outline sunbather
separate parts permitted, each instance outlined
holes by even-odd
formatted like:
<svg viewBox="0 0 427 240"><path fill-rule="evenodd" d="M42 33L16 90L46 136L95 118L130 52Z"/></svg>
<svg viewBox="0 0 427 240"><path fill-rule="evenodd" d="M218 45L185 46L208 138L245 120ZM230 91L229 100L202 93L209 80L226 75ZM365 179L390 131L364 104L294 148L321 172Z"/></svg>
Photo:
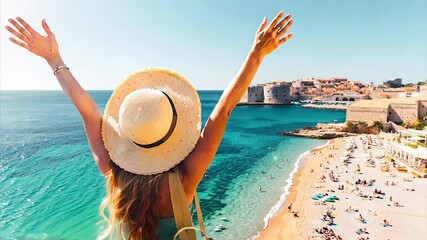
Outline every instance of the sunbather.
<svg viewBox="0 0 427 240"><path fill-rule="evenodd" d="M359 218L356 220L358 220L363 223L366 223L366 219L363 218L361 214L359 214Z"/></svg>
<svg viewBox="0 0 427 240"><path fill-rule="evenodd" d="M392 225L385 219L384 219L382 224L384 228L385 227L391 227Z"/></svg>

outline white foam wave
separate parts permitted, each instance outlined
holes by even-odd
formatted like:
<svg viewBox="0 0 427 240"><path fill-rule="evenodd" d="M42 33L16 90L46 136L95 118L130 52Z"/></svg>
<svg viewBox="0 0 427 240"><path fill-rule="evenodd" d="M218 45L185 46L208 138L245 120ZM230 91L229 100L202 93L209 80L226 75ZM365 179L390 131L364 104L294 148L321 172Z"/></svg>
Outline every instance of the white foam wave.
<svg viewBox="0 0 427 240"><path fill-rule="evenodd" d="M276 204L272 207L264 219L264 223L265 223L263 230L264 230L268 227L270 219L280 210L286 200L286 198L289 194L290 193L290 189L292 186L294 177L298 170L300 165L301 160L308 156L310 153L310 151L320 149L325 147L330 144L330 141L327 141L324 145L317 147L316 147L301 154L298 158L294 165L295 166L293 170L289 175L289 178L285 181L286 183L284 187L284 192L280 197L280 198ZM259 237L260 236L260 232L254 236L248 239L255 239Z"/></svg>

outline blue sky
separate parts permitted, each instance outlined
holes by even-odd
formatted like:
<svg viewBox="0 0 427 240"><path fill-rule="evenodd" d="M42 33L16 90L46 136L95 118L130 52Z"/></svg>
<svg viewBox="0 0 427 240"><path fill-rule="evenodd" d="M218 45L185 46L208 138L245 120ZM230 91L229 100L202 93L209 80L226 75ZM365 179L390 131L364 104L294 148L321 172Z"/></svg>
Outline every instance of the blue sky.
<svg viewBox="0 0 427 240"><path fill-rule="evenodd" d="M252 83L283 80L290 81L300 78L317 77L346 77L352 80L378 83L391 78L402 77L404 83L426 81L426 21L426 0L259 0L213 0L125 1L5 0L1 0L1 29L0 34L1 75L0 89L61 89L44 60L9 42L10 33L4 29L8 18L19 16L41 31L41 20L45 18L56 35L64 61L85 89L114 89L125 76L136 70L147 67L166 67L182 73L199 89L224 89L239 68L251 47L255 32L264 16L270 20L280 10L292 13L295 22L291 30L295 34L292 39L266 58Z"/></svg>

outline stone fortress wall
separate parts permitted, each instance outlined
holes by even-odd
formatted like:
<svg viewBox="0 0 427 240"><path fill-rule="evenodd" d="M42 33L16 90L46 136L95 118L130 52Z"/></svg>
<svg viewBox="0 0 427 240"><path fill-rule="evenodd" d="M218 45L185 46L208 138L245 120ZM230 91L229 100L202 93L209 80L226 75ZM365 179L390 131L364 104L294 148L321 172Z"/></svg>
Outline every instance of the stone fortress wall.
<svg viewBox="0 0 427 240"><path fill-rule="evenodd" d="M423 116L427 116L427 100L421 100L417 103L419 104L418 108L418 112L419 116L417 117L421 118ZM426 97L427 95L427 94L425 95Z"/></svg>
<svg viewBox="0 0 427 240"><path fill-rule="evenodd" d="M249 103L260 102L264 102L264 94L263 87L262 85L258 85L256 86L251 86L248 88L247 95L247 102Z"/></svg>
<svg viewBox="0 0 427 240"><path fill-rule="evenodd" d="M264 103L277 104L290 104L291 101L290 96L290 86L287 84L282 84L278 85L265 85L264 88Z"/></svg>
<svg viewBox="0 0 427 240"><path fill-rule="evenodd" d="M388 121L391 121L395 123L402 123L406 121L411 121L417 118L418 118L418 105L416 102L412 104L404 103L391 103L388 109Z"/></svg>
<svg viewBox="0 0 427 240"><path fill-rule="evenodd" d="M346 121L364 121L370 123L374 121L386 122L391 121L395 123L401 123L407 121L411 121L418 118L423 118L427 116L427 98L404 98L402 99L385 99L367 100L363 100L350 106L347 108L346 117Z"/></svg>
<svg viewBox="0 0 427 240"><path fill-rule="evenodd" d="M358 107L356 108L348 108L346 114L346 121L364 121L370 123L375 122L373 121L387 122L387 113L388 109L386 108L362 107Z"/></svg>
<svg viewBox="0 0 427 240"><path fill-rule="evenodd" d="M290 88L289 84L282 83L280 84L261 84L254 86L249 87L246 95L248 104L254 103L277 104L290 104L291 100L290 92Z"/></svg>

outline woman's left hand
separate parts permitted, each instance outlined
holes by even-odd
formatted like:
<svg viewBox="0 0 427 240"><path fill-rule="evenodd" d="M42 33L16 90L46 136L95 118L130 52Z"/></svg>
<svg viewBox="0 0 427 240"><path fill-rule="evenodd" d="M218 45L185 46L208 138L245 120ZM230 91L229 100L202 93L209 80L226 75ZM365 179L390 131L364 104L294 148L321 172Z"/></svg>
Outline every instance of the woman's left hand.
<svg viewBox="0 0 427 240"><path fill-rule="evenodd" d="M286 33L292 25L293 21L290 14L286 15L282 20L284 13L282 10L272 21L267 27L267 19L264 17L263 21L260 26L256 33L255 40L253 46L253 50L258 51L261 55L263 57L274 51L276 49L282 44L289 40L293 35L293 33L288 34L285 36Z"/></svg>

